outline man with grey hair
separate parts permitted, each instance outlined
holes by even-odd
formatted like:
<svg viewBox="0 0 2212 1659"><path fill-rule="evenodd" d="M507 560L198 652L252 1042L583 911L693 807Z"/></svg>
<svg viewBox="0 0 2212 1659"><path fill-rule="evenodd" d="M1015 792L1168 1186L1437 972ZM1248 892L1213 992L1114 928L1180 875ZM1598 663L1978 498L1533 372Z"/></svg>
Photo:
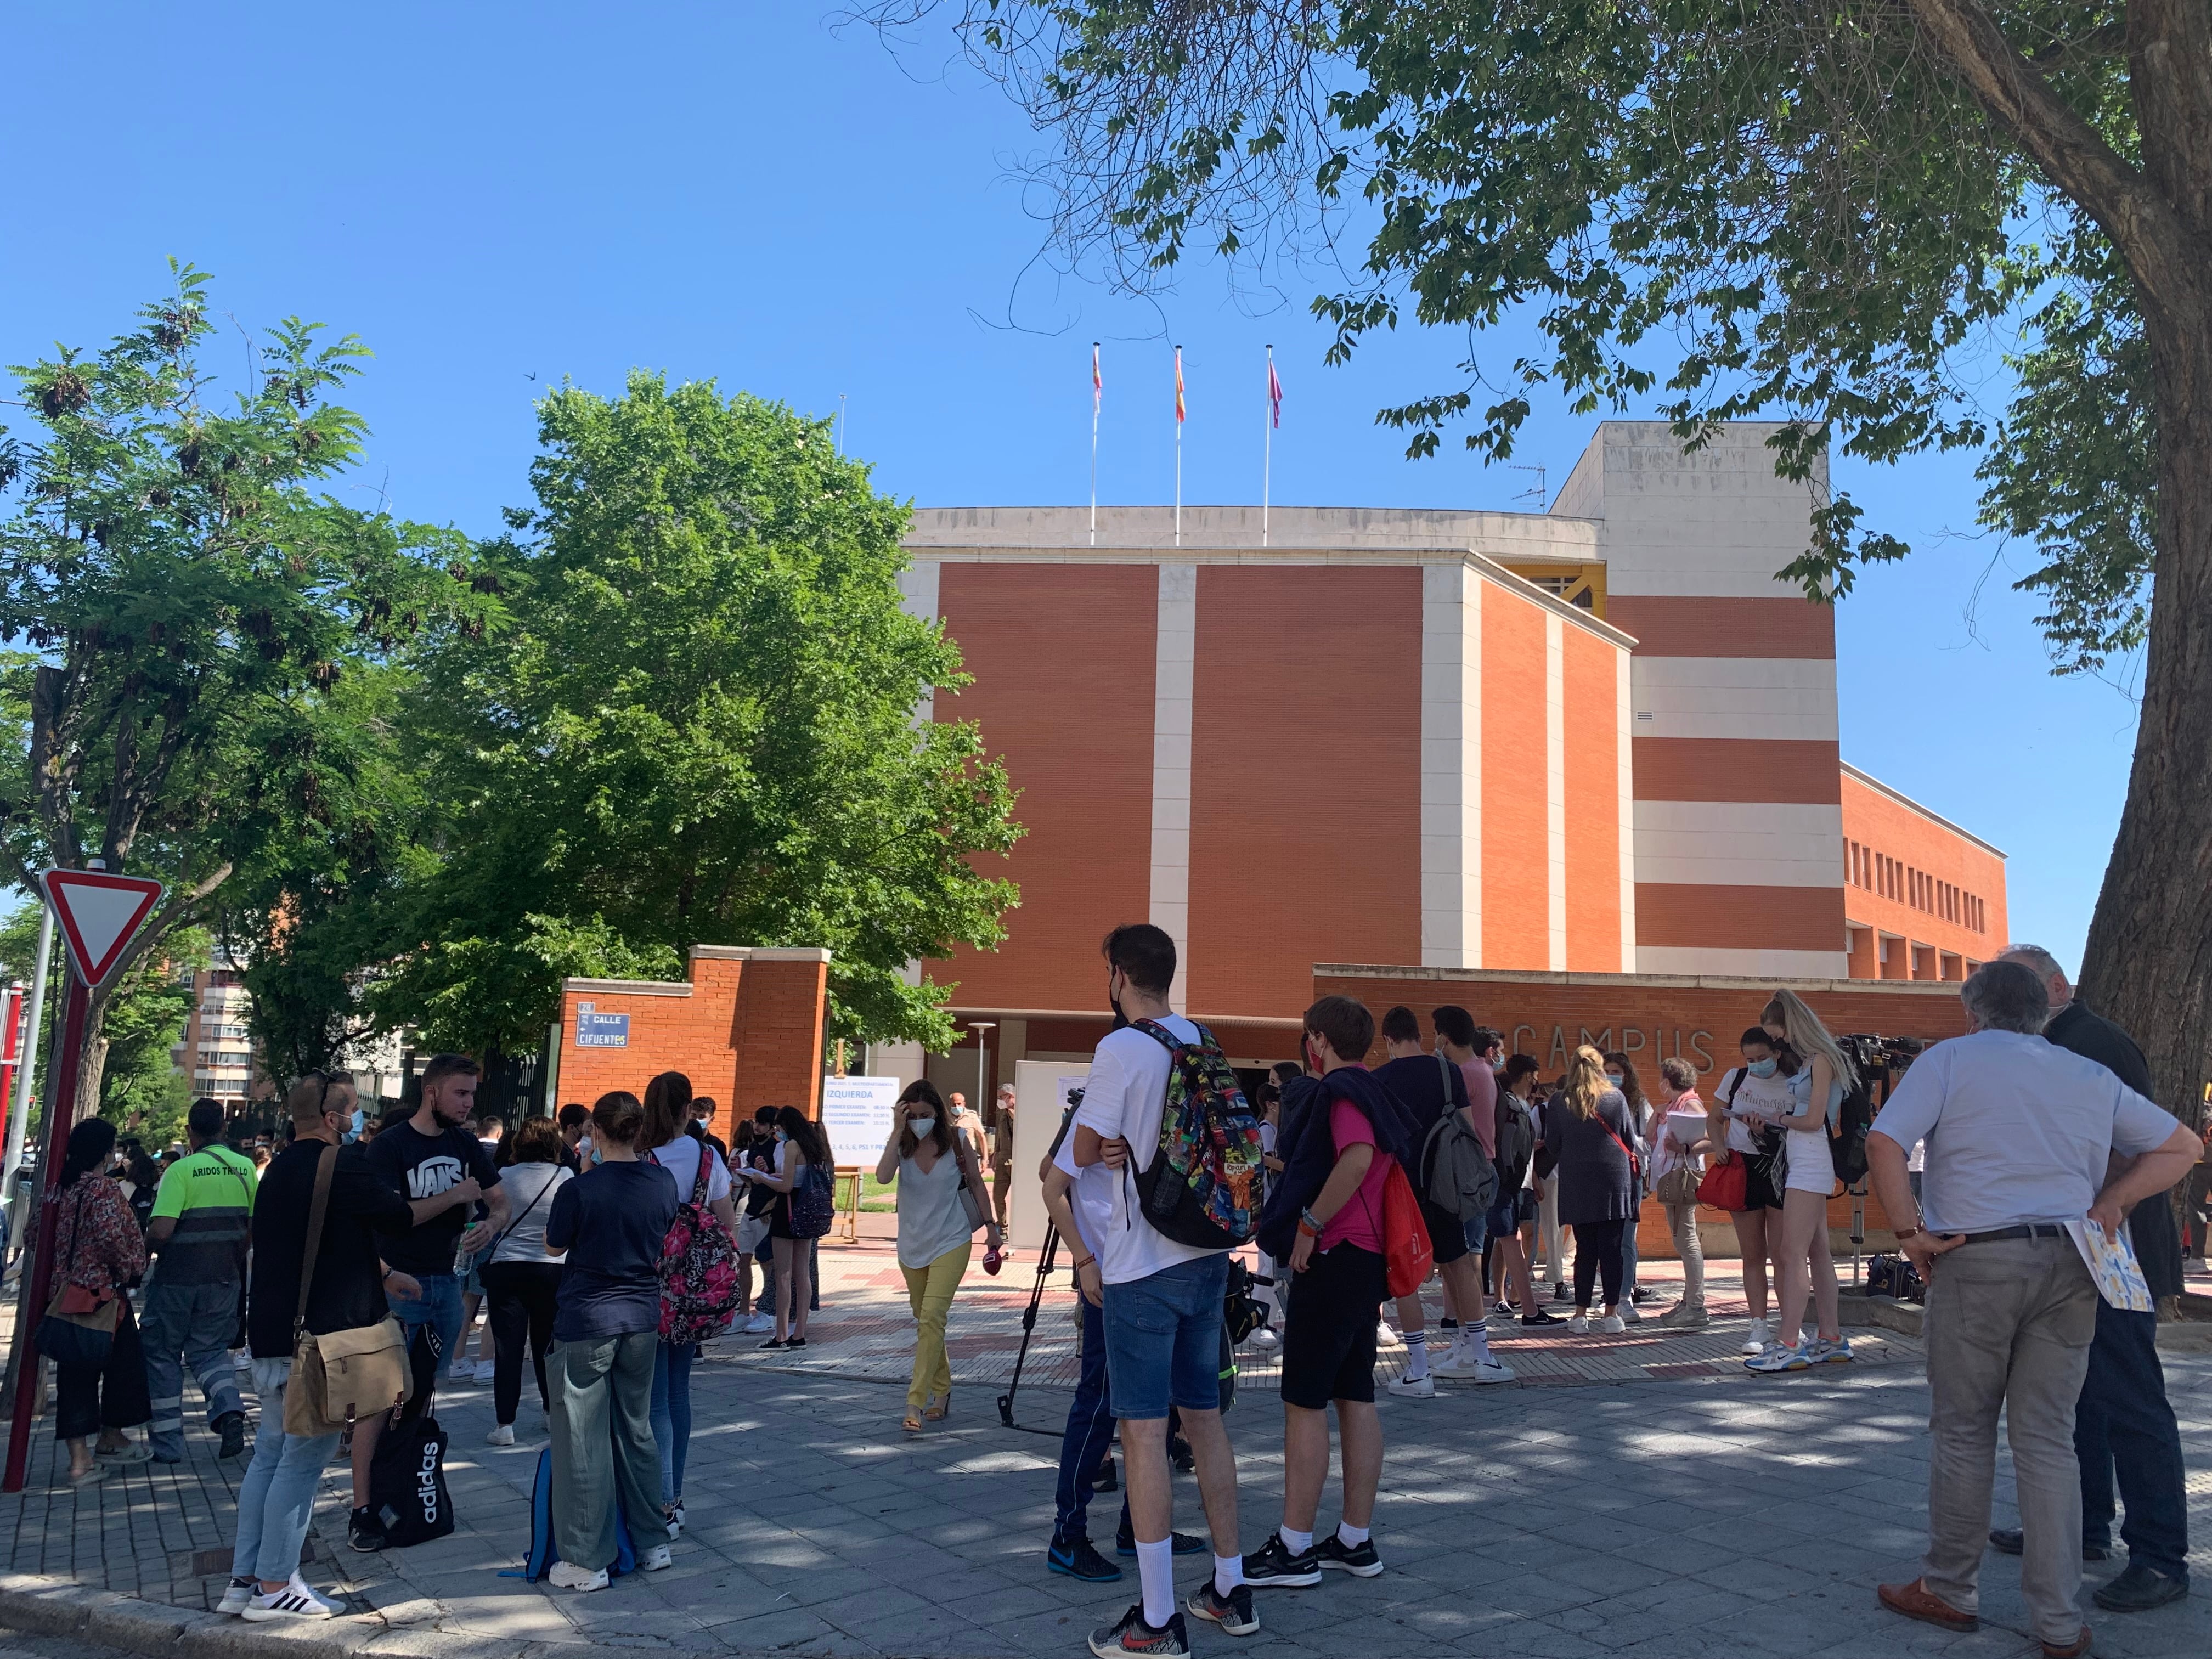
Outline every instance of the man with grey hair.
<svg viewBox="0 0 2212 1659"><path fill-rule="evenodd" d="M1877 1117L1867 1144L1871 1182L1905 1253L1928 1281L1927 1346L1930 1405L1929 1540L1919 1579L1878 1589L1883 1606L1954 1632L1978 1629L1978 1577L1990 1516L1999 1411L2007 1416L2024 1538L2021 1588L2047 1659L2071 1659L2089 1651L2090 1635L2074 1603L2081 1579L2081 1517L2079 1465L2070 1449L2074 1415L2096 1328L2097 1290L2065 1224L2085 1218L2117 1236L2127 1208L2179 1181L2196 1156L2196 1139L2176 1120L2100 1065L2042 1040L2050 1010L2043 980L2021 963L1996 961L1979 969L1960 988L1971 1034L1933 1045L1914 1061ZM1905 1166L1910 1146L1925 1137L1924 1211L1914 1202ZM2116 1176L2107 1172L2114 1152L2128 1159Z"/></svg>
<svg viewBox="0 0 2212 1659"><path fill-rule="evenodd" d="M2120 1532L2129 1551L2129 1566L2094 1593L2099 1607L2125 1612L2151 1609L2186 1595L2188 1589L2185 1478L2181 1443L2155 1346L2156 1314L2115 1308L2100 1298L2085 1382L2076 1406L2074 1441L2082 1485L2084 1560L2103 1561L2112 1549L2115 1481L2126 1513ZM2051 1017L2042 1033L2048 1042L2103 1065L2130 1089L2148 1097L2154 1094L2148 1062L2127 1032L2084 1006L2052 953L2037 945L2015 943L1996 958L2027 967L2044 983ZM2155 1299L2179 1295L2183 1286L2181 1242L2172 1205L2162 1200L2139 1205L2129 1214L2129 1232L2150 1293ZM2019 1553L2022 1544L2019 1530L1992 1531L1990 1543L2002 1553Z"/></svg>

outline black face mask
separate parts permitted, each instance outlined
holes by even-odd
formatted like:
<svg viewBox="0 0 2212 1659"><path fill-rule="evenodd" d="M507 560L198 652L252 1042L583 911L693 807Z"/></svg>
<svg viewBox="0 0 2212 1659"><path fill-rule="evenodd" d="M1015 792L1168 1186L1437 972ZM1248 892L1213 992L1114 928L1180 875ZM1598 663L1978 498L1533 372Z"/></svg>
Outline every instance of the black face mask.
<svg viewBox="0 0 2212 1659"><path fill-rule="evenodd" d="M1111 976L1109 973L1109 1000L1115 1017L1110 1030L1117 1030L1127 1027L1130 1023L1123 1012L1118 999L1111 991Z"/></svg>

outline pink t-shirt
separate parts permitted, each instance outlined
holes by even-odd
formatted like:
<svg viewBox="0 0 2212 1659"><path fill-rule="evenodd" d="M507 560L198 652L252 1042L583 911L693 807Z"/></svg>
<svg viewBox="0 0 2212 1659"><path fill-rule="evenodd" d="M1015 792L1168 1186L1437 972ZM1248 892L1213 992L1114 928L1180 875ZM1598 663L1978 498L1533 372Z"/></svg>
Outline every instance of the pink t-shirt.
<svg viewBox="0 0 2212 1659"><path fill-rule="evenodd" d="M1496 1103L1498 1090L1497 1076L1488 1063L1479 1057L1459 1066L1467 1089L1471 1121L1479 1141L1493 1160L1496 1156Z"/></svg>
<svg viewBox="0 0 2212 1659"><path fill-rule="evenodd" d="M1393 1161L1377 1149L1365 1176L1350 1200L1324 1224L1316 1244L1317 1251L1325 1251L1343 1242L1380 1255L1382 1250L1381 1230L1384 1186ZM1346 1100L1338 1099L1331 1104L1330 1126L1334 1146L1339 1157L1352 1145L1376 1145L1372 1127L1364 1113Z"/></svg>

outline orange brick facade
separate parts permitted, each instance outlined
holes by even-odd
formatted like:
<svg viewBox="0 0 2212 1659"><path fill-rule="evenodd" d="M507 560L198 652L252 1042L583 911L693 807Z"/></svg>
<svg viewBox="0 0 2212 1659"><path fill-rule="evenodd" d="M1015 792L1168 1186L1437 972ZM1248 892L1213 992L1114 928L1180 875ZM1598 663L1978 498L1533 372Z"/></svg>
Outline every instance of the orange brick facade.
<svg viewBox="0 0 2212 1659"><path fill-rule="evenodd" d="M564 981L556 1085L559 1101L590 1104L605 1091L622 1090L641 1094L652 1076L672 1069L690 1077L696 1093L721 1101L726 1113L749 1115L760 1106L791 1104L813 1116L818 1109L829 952L817 949L777 950L703 945L692 949L686 982L580 980ZM579 1018L585 1014L628 1016L627 1043L619 1047L579 1046Z"/></svg>
<svg viewBox="0 0 2212 1659"><path fill-rule="evenodd" d="M1848 765L1841 772L1844 843L1843 896L1853 978L1960 981L1971 969L2001 951L2008 941L2003 854Z"/></svg>

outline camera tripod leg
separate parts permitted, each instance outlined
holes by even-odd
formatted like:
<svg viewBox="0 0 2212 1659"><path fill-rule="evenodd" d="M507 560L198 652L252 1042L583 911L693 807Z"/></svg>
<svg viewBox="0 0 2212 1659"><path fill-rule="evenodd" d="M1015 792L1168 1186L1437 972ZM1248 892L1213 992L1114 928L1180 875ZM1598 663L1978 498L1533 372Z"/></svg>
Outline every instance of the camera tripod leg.
<svg viewBox="0 0 2212 1659"><path fill-rule="evenodd" d="M1023 1319L1023 1334L1014 1372L1007 1390L998 1397L997 1404L1003 1426L1015 1428L1012 1409L1042 1297L1054 1262L1060 1238L1056 1226L1048 1224L1041 1253L1036 1276Z"/></svg>

